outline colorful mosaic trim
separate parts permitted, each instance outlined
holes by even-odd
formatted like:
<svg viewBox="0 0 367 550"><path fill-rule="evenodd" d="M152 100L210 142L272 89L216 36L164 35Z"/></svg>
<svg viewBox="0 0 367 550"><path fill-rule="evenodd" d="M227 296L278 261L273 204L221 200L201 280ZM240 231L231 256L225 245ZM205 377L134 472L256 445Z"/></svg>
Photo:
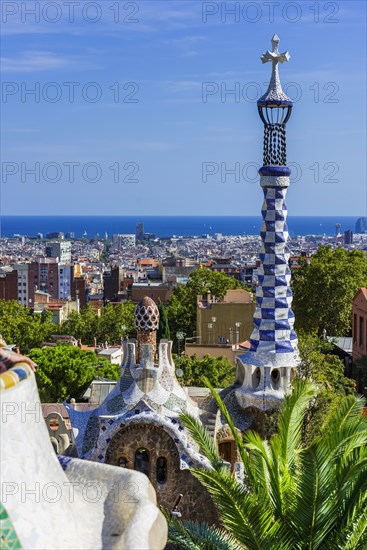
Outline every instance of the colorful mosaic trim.
<svg viewBox="0 0 367 550"><path fill-rule="evenodd" d="M112 439L122 428L136 424L149 426L153 426L161 428L171 436L176 446L180 459L180 468L181 470L193 467L210 468L210 464L207 458L200 454L196 444L185 430L178 418L168 418L156 413L149 411L143 411L138 409L123 418L119 417L111 418L106 417L100 418L101 426L100 434L93 451L87 455L82 455L81 458L104 463L108 447Z"/></svg>
<svg viewBox="0 0 367 550"><path fill-rule="evenodd" d="M69 464L72 460L72 458L70 457L59 455L57 455L57 457L61 466L65 472Z"/></svg>
<svg viewBox="0 0 367 550"><path fill-rule="evenodd" d="M163 428L173 439L179 452L181 469L197 466L209 467L205 459L198 451L179 422L179 416L181 412L187 412L198 417L198 409L196 404L192 403L176 379L174 365L171 361L171 342L160 342L159 364L154 364L151 347L147 350L147 356L143 355L142 362L138 366L135 361L135 343L129 342L125 348L125 359L120 380L98 409L92 411L78 412L65 402L64 404L69 413L70 420L74 431L77 450L80 458L94 461L103 462L110 442L120 429L130 424L140 423Z"/></svg>
<svg viewBox="0 0 367 550"><path fill-rule="evenodd" d="M0 374L0 390L5 390L17 385L17 384L26 379L29 378L32 372L31 368L25 363L20 363L12 368Z"/></svg>
<svg viewBox="0 0 367 550"><path fill-rule="evenodd" d="M18 538L17 534L13 525L2 503L0 503L0 550L21 550L22 546Z"/></svg>
<svg viewBox="0 0 367 550"><path fill-rule="evenodd" d="M293 328L294 324L294 314L291 308L292 300L292 294L290 286L291 278L291 272L289 266L289 253L287 244L288 236L288 228L286 223L287 211L285 200L289 178L284 176L274 177L261 176L261 184L263 188L265 199L262 209L263 223L260 234L262 240L262 244L260 256L261 262L258 272L258 279L259 285L256 292L256 309L254 315L254 329L250 339L251 347L249 351L259 353L294 353L297 348L297 337Z"/></svg>

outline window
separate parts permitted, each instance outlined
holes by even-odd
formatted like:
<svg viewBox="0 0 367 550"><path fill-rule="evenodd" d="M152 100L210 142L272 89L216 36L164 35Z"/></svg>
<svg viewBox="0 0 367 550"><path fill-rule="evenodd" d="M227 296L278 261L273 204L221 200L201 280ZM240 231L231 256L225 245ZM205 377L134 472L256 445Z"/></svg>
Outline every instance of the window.
<svg viewBox="0 0 367 550"><path fill-rule="evenodd" d="M280 373L279 369L273 369L271 372L271 377L270 375L271 381L272 388L276 390L279 389L280 385Z"/></svg>
<svg viewBox="0 0 367 550"><path fill-rule="evenodd" d="M160 457L157 459L156 468L156 476L157 482L162 484L166 482L167 480L167 461L165 457Z"/></svg>
<svg viewBox="0 0 367 550"><path fill-rule="evenodd" d="M127 468L128 461L126 457L122 456L124 457L120 457L118 461L118 464L120 467Z"/></svg>
<svg viewBox="0 0 367 550"><path fill-rule="evenodd" d="M252 375L252 385L253 389L255 389L259 386L261 378L261 371L259 367L258 366Z"/></svg>
<svg viewBox="0 0 367 550"><path fill-rule="evenodd" d="M148 450L144 448L141 448L136 451L135 456L134 469L139 472L143 473L149 477L149 464L150 458Z"/></svg>
<svg viewBox="0 0 367 550"><path fill-rule="evenodd" d="M353 319L353 341L356 345L357 341L357 316L358 315L354 314Z"/></svg>
<svg viewBox="0 0 367 550"><path fill-rule="evenodd" d="M359 346L362 347L363 347L364 341L364 319L365 318L361 317L359 319Z"/></svg>

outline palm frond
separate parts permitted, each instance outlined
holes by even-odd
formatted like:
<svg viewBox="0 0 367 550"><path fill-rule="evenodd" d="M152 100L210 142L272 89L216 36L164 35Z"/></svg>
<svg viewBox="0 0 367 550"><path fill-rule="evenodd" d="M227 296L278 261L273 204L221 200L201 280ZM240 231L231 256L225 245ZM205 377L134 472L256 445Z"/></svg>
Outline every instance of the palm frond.
<svg viewBox="0 0 367 550"><path fill-rule="evenodd" d="M207 457L214 469L218 470L223 467L223 460L219 454L215 441L201 422L194 417L183 412L180 416L180 421L187 429L191 436L198 445L201 453Z"/></svg>
<svg viewBox="0 0 367 550"><path fill-rule="evenodd" d="M333 535L326 540L322 550L333 550L336 548L340 550L365 550L367 547L367 510L363 509L353 520L348 526L341 529L337 529Z"/></svg>
<svg viewBox="0 0 367 550"><path fill-rule="evenodd" d="M252 475L256 480L256 484L252 484L251 489L255 493L260 497L266 500L271 504L270 491L270 486L272 463L271 465L272 459L268 442L261 439L260 434L251 430L245 433L243 440L245 448L250 451L249 459L249 467L251 470Z"/></svg>
<svg viewBox="0 0 367 550"><path fill-rule="evenodd" d="M346 396L341 402L336 410L333 410L327 418L323 426L319 439L324 439L329 442L330 448L336 448L338 441L341 442L350 435L360 431L365 432L367 429L367 421L363 414L361 414L364 405L364 401L362 398L354 396Z"/></svg>
<svg viewBox="0 0 367 550"><path fill-rule="evenodd" d="M248 455L241 436L239 435L237 430L224 403L207 378L203 376L203 381L205 385L209 388L218 407L225 419L230 429L234 439L237 448L244 466L245 473L251 483L252 478L252 474L249 465L249 460Z"/></svg>
<svg viewBox="0 0 367 550"><path fill-rule="evenodd" d="M243 550L243 546L231 535L224 530L207 524L190 521L180 521L176 518L169 519L169 529L168 534L169 542L179 544L183 550L211 550L215 549L222 550Z"/></svg>
<svg viewBox="0 0 367 550"><path fill-rule="evenodd" d="M168 542L170 542L179 545L180 550L200 550L200 546L195 543L193 539L190 531L186 528L185 523L181 521L176 518L170 518L166 516L168 524Z"/></svg>
<svg viewBox="0 0 367 550"><path fill-rule="evenodd" d="M367 422L361 413L362 399L351 396L343 398L338 409L331 412L321 429L321 434L306 449L302 442L301 432L306 410L315 393L313 385L306 381L299 381L295 386L292 394L285 399L281 410L278 431L269 442L263 441L257 433L249 430L243 437L236 429L224 404L209 382L205 380L221 412L229 426L244 465L245 483L240 483L224 468L215 443L198 421L183 414L182 421L212 464L214 469L195 469L191 471L207 490L214 500L224 530L194 523L174 524L174 541L182 548L190 550L242 548L248 550L302 550L306 548L314 550L366 550L367 543Z"/></svg>
<svg viewBox="0 0 367 550"><path fill-rule="evenodd" d="M216 504L221 521L226 530L230 533L249 550L274 550L274 540L280 539L281 524L274 519L271 508L263 501L255 495L249 492L231 476L212 470L200 470L196 469L191 471L208 490ZM288 548L285 543L284 548Z"/></svg>
<svg viewBox="0 0 367 550"><path fill-rule="evenodd" d="M301 444L301 431L305 413L310 401L315 396L315 388L312 383L306 380L300 380L295 386L291 394L286 397L282 406L279 419L278 432L278 437L274 440L279 442L279 453L284 465L290 468L293 468L297 455L296 450L300 448Z"/></svg>

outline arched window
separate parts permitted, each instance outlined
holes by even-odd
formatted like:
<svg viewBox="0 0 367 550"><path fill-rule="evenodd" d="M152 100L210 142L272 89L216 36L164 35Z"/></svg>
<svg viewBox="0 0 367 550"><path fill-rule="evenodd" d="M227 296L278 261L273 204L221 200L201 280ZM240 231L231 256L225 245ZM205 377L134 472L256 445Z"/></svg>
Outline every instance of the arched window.
<svg viewBox="0 0 367 550"><path fill-rule="evenodd" d="M134 469L138 471L143 473L149 477L149 464L150 458L148 450L144 448L140 448L136 451L135 456Z"/></svg>
<svg viewBox="0 0 367 550"><path fill-rule="evenodd" d="M271 372L271 384L274 390L275 388L275 390L279 389L280 385L280 373L279 369L273 369Z"/></svg>
<svg viewBox="0 0 367 550"><path fill-rule="evenodd" d="M261 378L261 371L259 367L257 367L252 375L252 388L255 389L259 386Z"/></svg>
<svg viewBox="0 0 367 550"><path fill-rule="evenodd" d="M126 457L123 456L119 458L118 463L119 466L125 468L127 468L128 461Z"/></svg>
<svg viewBox="0 0 367 550"><path fill-rule="evenodd" d="M166 482L167 480L167 461L165 457L160 457L157 459L156 466L156 476L157 482L162 484Z"/></svg>

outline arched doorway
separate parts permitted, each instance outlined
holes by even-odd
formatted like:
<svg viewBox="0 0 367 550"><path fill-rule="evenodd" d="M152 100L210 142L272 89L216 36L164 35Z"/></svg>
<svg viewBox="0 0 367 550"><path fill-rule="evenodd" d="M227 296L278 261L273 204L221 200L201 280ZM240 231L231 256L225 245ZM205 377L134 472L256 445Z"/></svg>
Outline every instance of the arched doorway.
<svg viewBox="0 0 367 550"><path fill-rule="evenodd" d="M222 458L227 462L231 463L231 470L232 472L235 462L241 461L234 439L233 435L227 423L218 430L217 435L217 441L219 453ZM238 429L239 436L241 433Z"/></svg>

